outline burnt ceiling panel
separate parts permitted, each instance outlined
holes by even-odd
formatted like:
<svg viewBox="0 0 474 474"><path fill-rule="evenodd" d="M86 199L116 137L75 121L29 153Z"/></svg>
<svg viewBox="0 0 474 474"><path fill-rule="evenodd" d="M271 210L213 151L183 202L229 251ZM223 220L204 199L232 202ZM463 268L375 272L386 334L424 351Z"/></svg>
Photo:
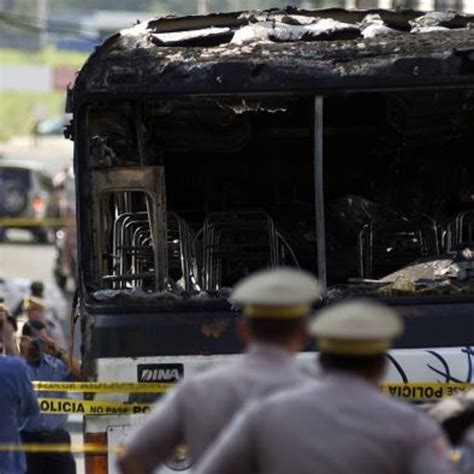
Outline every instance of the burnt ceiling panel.
<svg viewBox="0 0 474 474"><path fill-rule="evenodd" d="M289 9L178 18L158 18L139 24L111 37L92 55L79 73L72 91L72 105L88 94L152 94L157 95L257 93L266 92L310 92L343 89L429 87L447 85L468 87L474 84L474 17L451 13L397 12L378 10L352 12L338 9L307 11Z"/></svg>

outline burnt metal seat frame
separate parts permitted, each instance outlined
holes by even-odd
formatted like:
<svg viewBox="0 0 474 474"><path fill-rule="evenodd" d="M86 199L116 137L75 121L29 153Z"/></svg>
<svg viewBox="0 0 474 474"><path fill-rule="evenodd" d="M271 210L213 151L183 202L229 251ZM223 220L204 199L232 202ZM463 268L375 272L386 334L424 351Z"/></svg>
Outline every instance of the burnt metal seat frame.
<svg viewBox="0 0 474 474"><path fill-rule="evenodd" d="M371 278L383 276L384 275L374 275L374 240L377 232L389 232L392 239L398 236L402 237L415 238L419 243L419 250L418 255L414 256L407 255L407 259L400 259L400 268L411 263L419 258L423 258L434 255L439 256L439 248L437 227L435 221L420 215L421 219L417 223L416 219L390 223L372 221L364 226L359 233L358 238L359 274L360 278Z"/></svg>
<svg viewBox="0 0 474 474"><path fill-rule="evenodd" d="M283 264L282 255L286 249L294 266L299 267L298 261L292 248L275 226L273 219L266 213L262 211L228 211L209 214L204 221L203 226L193 239L193 247L197 254L201 254L199 281L204 290L211 291L218 290L222 284L222 256L234 254L231 260L241 259L250 260L266 260L270 269ZM246 254L243 258L239 251L251 250L255 246L255 242L247 242L240 244L232 243L231 248L225 248L222 243L222 237L229 234L246 231L255 232L261 231L263 236L267 234L261 241L269 249L263 252L255 252ZM199 252L197 248L199 243L201 247Z"/></svg>

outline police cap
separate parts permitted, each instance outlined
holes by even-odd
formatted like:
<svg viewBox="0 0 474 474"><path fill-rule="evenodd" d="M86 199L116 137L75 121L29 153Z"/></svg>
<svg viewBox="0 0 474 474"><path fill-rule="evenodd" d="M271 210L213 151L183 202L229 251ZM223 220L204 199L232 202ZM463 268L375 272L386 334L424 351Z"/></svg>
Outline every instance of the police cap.
<svg viewBox="0 0 474 474"><path fill-rule="evenodd" d="M28 296L24 298L23 303L23 309L26 310L41 309L45 309L45 304L43 299L39 297L33 296Z"/></svg>
<svg viewBox="0 0 474 474"><path fill-rule="evenodd" d="M403 324L399 316L387 306L367 300L357 300L334 304L318 313L314 321L311 325L311 332L316 338L321 352L345 355L373 355L385 352L391 345L391 341L403 332Z"/></svg>
<svg viewBox="0 0 474 474"><path fill-rule="evenodd" d="M259 271L245 278L237 284L231 296L230 300L243 306L243 312L245 316L253 318L287 319L303 317L309 312L312 303L322 295L322 290L316 278L308 272L302 270L290 268L279 268Z"/></svg>

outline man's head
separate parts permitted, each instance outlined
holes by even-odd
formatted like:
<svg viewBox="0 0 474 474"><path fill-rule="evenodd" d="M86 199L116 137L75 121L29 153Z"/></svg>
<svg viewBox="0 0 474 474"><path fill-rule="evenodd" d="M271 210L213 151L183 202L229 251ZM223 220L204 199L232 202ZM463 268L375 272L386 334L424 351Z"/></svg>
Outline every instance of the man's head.
<svg viewBox="0 0 474 474"><path fill-rule="evenodd" d="M20 352L23 357L32 362L37 361L40 359L44 349L44 341L47 336L47 332L45 324L41 321L36 320L26 321L23 327L20 343Z"/></svg>
<svg viewBox="0 0 474 474"><path fill-rule="evenodd" d="M34 296L29 296L24 298L23 304L23 308L27 316L30 321L41 321L44 319L45 311L45 306L44 301L42 298Z"/></svg>
<svg viewBox="0 0 474 474"><path fill-rule="evenodd" d="M244 317L239 326L240 336L248 343L254 341L264 342L279 345L293 352L301 349L306 340L306 319L310 311L312 303L321 296L322 291L316 279L309 272L288 268L260 271L242 280L236 287L231 297L231 301L241 305Z"/></svg>
<svg viewBox="0 0 474 474"><path fill-rule="evenodd" d="M384 377L386 362L386 352L390 347L393 339L400 335L403 331L403 325L401 320L395 312L386 306L370 301L359 300L336 304L322 310L317 316L310 329L317 341L320 352L320 363L327 372L340 371L354 374L376 382L380 381Z"/></svg>
<svg viewBox="0 0 474 474"><path fill-rule="evenodd" d="M289 320L271 319L244 318L239 321L238 330L240 338L248 344L254 341L282 346L292 352L296 352L303 348L308 339L307 326L307 317L302 317Z"/></svg>
<svg viewBox="0 0 474 474"><path fill-rule="evenodd" d="M44 285L43 282L39 281L33 281L30 286L30 290L31 296L33 296L39 298L43 298L44 289Z"/></svg>

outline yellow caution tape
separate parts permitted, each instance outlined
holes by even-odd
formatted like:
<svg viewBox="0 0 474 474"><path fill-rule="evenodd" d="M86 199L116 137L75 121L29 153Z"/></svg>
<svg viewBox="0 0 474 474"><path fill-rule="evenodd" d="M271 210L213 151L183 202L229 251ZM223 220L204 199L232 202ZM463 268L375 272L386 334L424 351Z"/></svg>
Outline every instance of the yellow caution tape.
<svg viewBox="0 0 474 474"><path fill-rule="evenodd" d="M151 404L117 402L111 401L81 400L75 399L50 398L38 398L41 413L52 414L69 414L92 415L127 415L145 413L151 410Z"/></svg>
<svg viewBox="0 0 474 474"><path fill-rule="evenodd" d="M79 393L162 393L166 392L175 386L175 384L163 383L115 382L46 382L34 381L33 384L36 391L74 392ZM444 383L422 382L384 382L381 386L385 394L397 397L417 400L425 399L442 398L472 389L474 389L474 383Z"/></svg>
<svg viewBox="0 0 474 474"><path fill-rule="evenodd" d="M420 382L396 383L387 382L381 385L384 394L395 397L417 401L434 400L452 396L469 390L474 389L474 383L442 383Z"/></svg>
<svg viewBox="0 0 474 474"><path fill-rule="evenodd" d="M0 227L36 227L40 226L55 227L62 227L75 224L74 219L52 218L35 219L33 218L0 218Z"/></svg>
<svg viewBox="0 0 474 474"><path fill-rule="evenodd" d="M174 386L173 384L157 383L138 383L116 382L44 382L36 381L32 383L36 391L42 391L68 392L87 393L164 393Z"/></svg>
<svg viewBox="0 0 474 474"><path fill-rule="evenodd" d="M0 452L18 452L41 453L63 453L67 452L76 453L96 453L105 454L109 452L119 453L122 449L121 446L117 446L109 447L105 445L90 443L77 444L55 443L36 443L14 444L4 444L0 443Z"/></svg>
<svg viewBox="0 0 474 474"><path fill-rule="evenodd" d="M147 412L150 408L150 404L125 404L121 402L51 398L40 398L41 412L46 413L68 414L75 413L87 415L133 414ZM99 382L43 382L35 381L34 386L36 391L91 393L164 393L174 386L174 384L156 383ZM414 382L401 383L397 382L387 382L380 385L383 393L390 396L416 401L436 400L451 396L474 389L474 383L448 383Z"/></svg>

